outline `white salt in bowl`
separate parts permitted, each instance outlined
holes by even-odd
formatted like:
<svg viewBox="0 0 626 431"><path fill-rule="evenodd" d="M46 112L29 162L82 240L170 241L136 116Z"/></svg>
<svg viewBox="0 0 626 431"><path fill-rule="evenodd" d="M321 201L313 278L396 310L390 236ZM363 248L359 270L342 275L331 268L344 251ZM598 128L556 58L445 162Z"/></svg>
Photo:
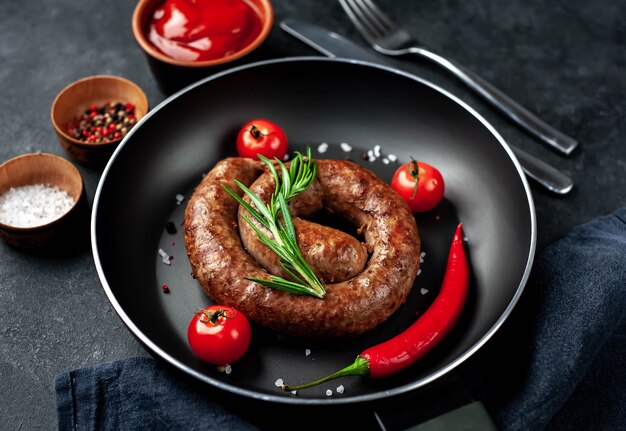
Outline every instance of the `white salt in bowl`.
<svg viewBox="0 0 626 431"><path fill-rule="evenodd" d="M77 245L83 237L88 237L88 213L83 180L81 174L73 164L58 155L42 153L30 153L13 158L0 165L0 236L8 245L27 250L34 250L56 248L60 251Z"/></svg>

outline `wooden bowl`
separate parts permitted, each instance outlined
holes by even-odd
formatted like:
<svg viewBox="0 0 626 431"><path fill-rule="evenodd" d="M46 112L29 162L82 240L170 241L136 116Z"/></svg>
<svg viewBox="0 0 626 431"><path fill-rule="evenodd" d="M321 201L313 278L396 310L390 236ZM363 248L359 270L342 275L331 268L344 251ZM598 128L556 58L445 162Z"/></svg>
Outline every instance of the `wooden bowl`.
<svg viewBox="0 0 626 431"><path fill-rule="evenodd" d="M39 184L55 186L64 191L72 198L74 202L70 209L57 219L43 224L31 227L19 227L6 224L0 221L0 237L11 246L27 250L43 249L49 247L57 247L61 249L72 247L88 236L88 206L83 181L80 173L72 163L57 155L42 153L30 153L13 158L0 165L0 197L11 188Z"/></svg>
<svg viewBox="0 0 626 431"><path fill-rule="evenodd" d="M51 121L61 146L77 161L84 165L92 167L100 167L104 166L123 137L121 138L100 143L88 143L75 138L68 134L66 128L68 123L81 116L90 105L101 106L109 102L115 102L130 103L135 105L135 114L138 122L148 111L148 100L141 88L134 83L122 77L103 75L97 75L84 78L74 82L63 89L56 97L51 108Z"/></svg>
<svg viewBox="0 0 626 431"><path fill-rule="evenodd" d="M132 30L134 37L146 56L150 67L160 87L166 94L170 94L192 83L213 73L241 64L262 58L258 51L269 35L272 29L274 21L274 10L270 0L251 0L247 1L259 12L262 24L261 31L253 41L242 49L228 56L216 59L203 61L186 61L173 59L160 51L147 38L149 24L155 10L165 0L138 0L132 18Z"/></svg>

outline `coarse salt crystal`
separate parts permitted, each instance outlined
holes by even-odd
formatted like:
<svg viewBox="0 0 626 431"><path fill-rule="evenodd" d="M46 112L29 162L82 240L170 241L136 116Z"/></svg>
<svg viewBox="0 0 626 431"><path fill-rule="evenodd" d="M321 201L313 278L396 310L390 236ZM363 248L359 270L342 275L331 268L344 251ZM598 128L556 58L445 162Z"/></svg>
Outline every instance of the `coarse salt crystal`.
<svg viewBox="0 0 626 431"><path fill-rule="evenodd" d="M333 393L331 389L327 389L329 390L326 390L326 394L327 396L331 396Z"/></svg>
<svg viewBox="0 0 626 431"><path fill-rule="evenodd" d="M387 154L387 159L391 162L395 162L397 160L397 156L394 154L389 154L388 156Z"/></svg>
<svg viewBox="0 0 626 431"><path fill-rule="evenodd" d="M420 292L422 295L426 295L429 291L429 290L425 288L421 288L420 291Z"/></svg>
<svg viewBox="0 0 626 431"><path fill-rule="evenodd" d="M328 144L326 143L321 143L318 147L318 152L320 153L324 153L326 152L328 148Z"/></svg>
<svg viewBox="0 0 626 431"><path fill-rule="evenodd" d="M345 389L343 385L341 385L336 388L336 392L340 394L343 394Z"/></svg>
<svg viewBox="0 0 626 431"><path fill-rule="evenodd" d="M284 383L283 379L281 378L280 378L275 381L275 386L278 387L282 387Z"/></svg>
<svg viewBox="0 0 626 431"><path fill-rule="evenodd" d="M383 164L387 165L388 163L389 165L390 161L388 158L383 158L382 160Z"/></svg>
<svg viewBox="0 0 626 431"><path fill-rule="evenodd" d="M368 150L367 155L367 156L369 162L374 162L376 160L376 156L374 154L373 150Z"/></svg>
<svg viewBox="0 0 626 431"><path fill-rule="evenodd" d="M417 274L418 277L422 272L422 269L420 269L422 268L418 269Z"/></svg>
<svg viewBox="0 0 626 431"><path fill-rule="evenodd" d="M297 390L295 390L291 391L292 394L295 395L297 394Z"/></svg>
<svg viewBox="0 0 626 431"><path fill-rule="evenodd" d="M51 222L59 218L71 209L75 201L68 193L55 186L47 184L34 184L17 187L12 187L0 196L0 222L10 226L21 227L29 227L40 226Z"/></svg>
<svg viewBox="0 0 626 431"><path fill-rule="evenodd" d="M374 148L374 154L376 157L380 157L381 155L381 149L380 145L376 145Z"/></svg>
<svg viewBox="0 0 626 431"><path fill-rule="evenodd" d="M311 350L309 349L305 349L305 356L309 356L311 354Z"/></svg>
<svg viewBox="0 0 626 431"><path fill-rule="evenodd" d="M352 151L352 146L344 142L340 144L341 149L345 152L349 152Z"/></svg>
<svg viewBox="0 0 626 431"><path fill-rule="evenodd" d="M231 365L226 365L224 368L224 372L228 375L229 373L230 375L232 371L232 367Z"/></svg>
<svg viewBox="0 0 626 431"><path fill-rule="evenodd" d="M171 261L172 259L163 249L159 249L158 252L162 259L162 262L167 265L171 265Z"/></svg>
<svg viewBox="0 0 626 431"><path fill-rule="evenodd" d="M183 195L179 193L180 194L176 194L175 198L176 196L177 205L180 205L181 203L184 199L184 195Z"/></svg>

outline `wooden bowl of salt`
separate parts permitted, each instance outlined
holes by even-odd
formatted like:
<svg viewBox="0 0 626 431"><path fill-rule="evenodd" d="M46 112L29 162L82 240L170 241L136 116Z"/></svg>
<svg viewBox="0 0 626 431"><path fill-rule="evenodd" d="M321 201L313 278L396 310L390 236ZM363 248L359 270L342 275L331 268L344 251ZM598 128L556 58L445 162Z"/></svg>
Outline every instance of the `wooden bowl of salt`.
<svg viewBox="0 0 626 431"><path fill-rule="evenodd" d="M80 239L88 235L88 215L85 189L81 174L74 165L60 156L44 153L30 153L13 158L0 165L0 237L9 245L26 250L56 249L60 251L65 250L77 244Z"/></svg>

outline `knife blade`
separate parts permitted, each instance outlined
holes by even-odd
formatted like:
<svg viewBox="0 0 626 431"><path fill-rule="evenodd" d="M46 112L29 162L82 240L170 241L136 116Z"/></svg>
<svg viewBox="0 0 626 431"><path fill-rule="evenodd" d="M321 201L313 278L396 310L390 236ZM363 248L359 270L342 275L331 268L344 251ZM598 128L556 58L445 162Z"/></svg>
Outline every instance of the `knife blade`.
<svg viewBox="0 0 626 431"><path fill-rule="evenodd" d="M286 32L313 48L324 55L331 58L348 58L383 64L385 64L385 58L369 50L362 47L339 34L308 22L294 19L285 19L280 23L280 27Z"/></svg>
<svg viewBox="0 0 626 431"><path fill-rule="evenodd" d="M365 61L385 65L390 65L388 60L360 46L354 42L335 32L312 23L290 18L282 21L279 25L283 30L327 57L334 58L342 58ZM554 193L562 195L569 193L574 185L572 179L557 169L527 152L508 144L527 176Z"/></svg>

